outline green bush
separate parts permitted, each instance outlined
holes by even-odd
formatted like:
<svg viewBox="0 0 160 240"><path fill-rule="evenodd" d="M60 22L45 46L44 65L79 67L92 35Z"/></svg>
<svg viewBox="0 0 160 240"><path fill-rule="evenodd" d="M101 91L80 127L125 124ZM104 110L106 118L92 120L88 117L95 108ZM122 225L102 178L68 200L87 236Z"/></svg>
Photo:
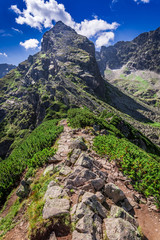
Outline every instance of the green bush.
<svg viewBox="0 0 160 240"><path fill-rule="evenodd" d="M12 189L13 187L17 185L23 172L27 167L31 167L35 168L43 165L47 161L48 157L55 153L55 149L49 149L53 144L57 137L62 132L63 128L62 126L57 126L58 121L54 120L50 120L43 123L35 129L21 145L13 150L10 156L5 160L0 163L0 205L4 201L6 197Z"/></svg>
<svg viewBox="0 0 160 240"><path fill-rule="evenodd" d="M110 124L104 119L95 115L95 114L89 111L88 109L84 108L76 108L68 110L68 120L69 122L71 127L76 128L83 128L87 126L89 126L93 127L93 125L99 125L101 129L105 129L111 131L113 135L114 134L118 136L123 136L121 133L114 125Z"/></svg>
<svg viewBox="0 0 160 240"><path fill-rule="evenodd" d="M155 159L147 153L128 141L128 140L123 138L119 139L112 135L108 136L99 136L95 137L94 142L94 147L97 152L102 155L108 155L111 160L115 160L119 166L120 170L131 179L136 190L145 194L145 196L154 196L156 203L160 208L160 194L159 196L160 188L160 163Z"/></svg>

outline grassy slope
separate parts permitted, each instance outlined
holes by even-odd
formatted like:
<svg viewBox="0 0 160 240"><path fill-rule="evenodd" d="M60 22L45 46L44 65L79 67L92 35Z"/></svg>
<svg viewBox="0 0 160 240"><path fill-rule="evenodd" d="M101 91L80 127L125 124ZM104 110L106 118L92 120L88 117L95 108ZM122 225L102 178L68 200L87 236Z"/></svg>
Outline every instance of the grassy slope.
<svg viewBox="0 0 160 240"><path fill-rule="evenodd" d="M26 168L34 168L38 167L42 165L47 161L48 157L54 154L55 150L51 147L58 136L62 131L63 127L57 126L57 120L51 120L43 123L33 131L23 143L19 147L15 148L11 154L7 159L0 162L0 204L2 204L5 199L14 186L18 183L22 174Z"/></svg>

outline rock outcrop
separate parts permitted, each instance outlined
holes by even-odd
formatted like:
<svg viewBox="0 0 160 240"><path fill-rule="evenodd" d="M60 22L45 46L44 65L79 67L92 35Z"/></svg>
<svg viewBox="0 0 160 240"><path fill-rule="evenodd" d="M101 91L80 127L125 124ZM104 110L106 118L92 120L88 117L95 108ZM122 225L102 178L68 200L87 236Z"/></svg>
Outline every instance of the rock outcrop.
<svg viewBox="0 0 160 240"><path fill-rule="evenodd" d="M126 42L122 41L117 43L113 46L106 47L102 46L101 51L96 53L96 54L97 59L102 75L108 66L111 69L117 69L122 67L122 66L127 64L128 68L130 69L145 70L149 70L154 71L158 73L160 73L160 61L159 56L160 52L159 47L160 32L160 28L159 28L154 31L146 32L141 34L132 41L128 41Z"/></svg>
<svg viewBox="0 0 160 240"><path fill-rule="evenodd" d="M0 143L0 156L4 159L11 150L14 145L10 146L14 141L17 135L20 141L22 139L27 131L28 128L31 132L37 125L41 123L44 118L49 119L59 117L59 110L63 113L70 107L81 106L86 106L92 110L98 107L102 108L98 102L97 98L105 99L105 83L100 73L95 57L95 49L94 44L85 37L77 34L74 30L61 22L57 22L53 28L44 34L43 38L41 51L33 56L29 56L27 60L19 64L17 68L1 79L0 84L1 93L0 100L0 119L1 129L0 136L2 137ZM13 131L5 131L5 128L8 124L8 130L11 123ZM8 143L5 148L3 147L6 140ZM23 136L19 133L22 129L23 131Z"/></svg>

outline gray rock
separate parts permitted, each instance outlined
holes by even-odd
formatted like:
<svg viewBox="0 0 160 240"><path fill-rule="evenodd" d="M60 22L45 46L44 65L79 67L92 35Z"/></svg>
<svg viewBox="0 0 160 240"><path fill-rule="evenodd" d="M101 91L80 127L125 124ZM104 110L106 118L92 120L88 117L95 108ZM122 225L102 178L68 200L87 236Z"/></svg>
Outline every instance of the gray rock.
<svg viewBox="0 0 160 240"><path fill-rule="evenodd" d="M22 184L22 181L16 193L17 196L21 199L25 198L29 195L30 191L30 189L29 185L25 183L25 182L24 180Z"/></svg>
<svg viewBox="0 0 160 240"><path fill-rule="evenodd" d="M98 215L102 218L106 218L107 214L107 211L105 207L103 207L103 206L98 200L95 194L89 193L91 192L86 192L82 197L82 202L86 204L85 205L89 206L92 210L93 212L98 213Z"/></svg>
<svg viewBox="0 0 160 240"><path fill-rule="evenodd" d="M88 211L88 214L85 214L84 217L83 217L78 221L76 225L76 229L78 232L85 233L93 233L93 220L92 216L93 218L93 213L92 211Z"/></svg>
<svg viewBox="0 0 160 240"><path fill-rule="evenodd" d="M55 233L54 232L50 235L49 240L57 240Z"/></svg>
<svg viewBox="0 0 160 240"><path fill-rule="evenodd" d="M74 164L77 160L79 157L81 153L81 149L74 149L71 156L69 160L71 164Z"/></svg>
<svg viewBox="0 0 160 240"><path fill-rule="evenodd" d="M82 153L79 158L75 164L75 166L81 166L87 168L92 169L93 165L93 159L92 159L86 154Z"/></svg>
<svg viewBox="0 0 160 240"><path fill-rule="evenodd" d="M80 149L86 151L87 149L87 147L82 138L78 138L72 142L69 147L71 149Z"/></svg>
<svg viewBox="0 0 160 240"><path fill-rule="evenodd" d="M136 227L134 226L129 222L121 218L112 218L112 217L104 220L106 233L107 235L107 239L110 240L140 240L141 238L138 232Z"/></svg>
<svg viewBox="0 0 160 240"><path fill-rule="evenodd" d="M51 199L60 198L67 196L67 192L62 188L58 186L55 186L53 180L48 186L48 188L44 196L44 199L47 200Z"/></svg>
<svg viewBox="0 0 160 240"><path fill-rule="evenodd" d="M121 189L114 184L113 183L109 183L105 185L105 187L104 191L105 195L112 199L114 203L116 203L120 201L125 199L126 198L125 195Z"/></svg>
<svg viewBox="0 0 160 240"><path fill-rule="evenodd" d="M89 233L81 233L75 230L74 232L73 230L72 236L72 240L94 240L93 236Z"/></svg>
<svg viewBox="0 0 160 240"><path fill-rule="evenodd" d="M98 240L102 240L103 238L102 223L102 219L96 214L95 213L93 220L93 230L94 232L93 233L94 239Z"/></svg>
<svg viewBox="0 0 160 240"><path fill-rule="evenodd" d="M44 197L45 201L46 200L43 210L43 218L46 219L50 218L51 217L58 216L69 213L70 203L71 202L67 199L69 198L67 192L62 188L61 187L52 185L53 182L52 181L49 185Z"/></svg>
<svg viewBox="0 0 160 240"><path fill-rule="evenodd" d="M52 163L51 165L47 166L45 170L44 171L43 175L44 177L47 173L52 172L53 172L54 166Z"/></svg>
<svg viewBox="0 0 160 240"><path fill-rule="evenodd" d="M97 191L98 191L102 189L105 184L104 180L100 178L98 178L94 180L91 180L91 182L96 192Z"/></svg>
<svg viewBox="0 0 160 240"><path fill-rule="evenodd" d="M101 192L98 192L95 194L99 202L102 203L105 201L105 197L104 196Z"/></svg>
<svg viewBox="0 0 160 240"><path fill-rule="evenodd" d="M55 155L55 156L49 158L48 161L49 164L53 164L61 161L63 160L59 157Z"/></svg>
<svg viewBox="0 0 160 240"><path fill-rule="evenodd" d="M72 170L70 167L66 166L62 167L59 173L61 175L67 176Z"/></svg>
<svg viewBox="0 0 160 240"><path fill-rule="evenodd" d="M70 203L68 199L63 198L61 199L56 198L52 199L48 199L45 204L43 210L43 219L47 219L52 217L66 215L64 214L69 214Z"/></svg>
<svg viewBox="0 0 160 240"><path fill-rule="evenodd" d="M125 199L124 200L121 204L124 209L124 210L128 211L128 212L132 210L133 208L131 204L127 198Z"/></svg>
<svg viewBox="0 0 160 240"><path fill-rule="evenodd" d="M137 226L138 228L138 224L135 219L136 218L134 218L124 210L124 209L114 205L111 206L110 216L116 218L121 218L129 222L133 225Z"/></svg>
<svg viewBox="0 0 160 240"><path fill-rule="evenodd" d="M96 177L96 175L91 171L87 169L85 169L81 171L75 179L74 182L74 186L79 187L77 186L82 186L84 184L88 181L92 179L95 179Z"/></svg>

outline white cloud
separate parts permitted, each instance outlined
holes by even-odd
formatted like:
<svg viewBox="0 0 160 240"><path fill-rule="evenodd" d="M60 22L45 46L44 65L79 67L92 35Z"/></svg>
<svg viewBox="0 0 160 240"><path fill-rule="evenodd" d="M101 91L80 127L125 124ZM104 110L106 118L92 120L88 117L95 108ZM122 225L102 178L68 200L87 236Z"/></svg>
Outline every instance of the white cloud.
<svg viewBox="0 0 160 240"><path fill-rule="evenodd" d="M115 22L111 23L111 24L101 19L98 19L98 17L93 17L95 18L91 20L87 20L85 19L80 23L76 23L71 16L65 9L64 5L62 4L58 4L56 0L47 0L49 1L41 0L24 0L26 7L27 8L22 10L18 9L17 5L12 5L11 8L18 16L15 21L19 24L26 24L33 28L37 28L41 31L43 27L48 28L53 26L52 22L55 21L55 22L60 21L64 22L67 25L73 28L80 34L85 36L89 38L92 37L98 38L97 37L100 33L104 34L104 31L111 30L115 30L119 25L119 24Z"/></svg>
<svg viewBox="0 0 160 240"><path fill-rule="evenodd" d="M135 2L140 3L140 2L145 3L149 3L151 1L149 0L134 0Z"/></svg>
<svg viewBox="0 0 160 240"><path fill-rule="evenodd" d="M36 39L30 39L28 40L24 41L26 42L20 42L21 47L22 46L27 50L31 48L32 49L34 49L38 47L39 43L40 42Z"/></svg>
<svg viewBox="0 0 160 240"><path fill-rule="evenodd" d="M110 40L114 40L114 33L112 32L103 32L97 39L95 45L96 43L96 48L100 48L101 46L108 45Z"/></svg>
<svg viewBox="0 0 160 240"><path fill-rule="evenodd" d="M12 27L12 30L19 33L24 33L20 30Z"/></svg>
<svg viewBox="0 0 160 240"><path fill-rule="evenodd" d="M16 22L19 24L26 24L34 28L38 28L40 31L44 25L45 28L52 27L52 20L56 21L56 22L60 20L72 27L73 27L74 23L71 16L68 12L65 11L65 8L63 4L58 4L56 0L51 0L47 1L41 0L24 0L24 1L26 5L26 9L22 9L24 10L22 11L18 9L17 5L12 5L11 8L15 13L19 15L17 19L16 17Z"/></svg>
<svg viewBox="0 0 160 240"><path fill-rule="evenodd" d="M85 36L89 38L94 36L101 31L112 30L116 29L119 25L118 23L114 22L111 24L110 24L103 20L95 18L95 19L89 21L85 19L85 20L80 23L75 23L75 25L74 27L76 31L80 34Z"/></svg>
<svg viewBox="0 0 160 240"><path fill-rule="evenodd" d="M0 56L8 57L6 53L1 53L0 51Z"/></svg>

